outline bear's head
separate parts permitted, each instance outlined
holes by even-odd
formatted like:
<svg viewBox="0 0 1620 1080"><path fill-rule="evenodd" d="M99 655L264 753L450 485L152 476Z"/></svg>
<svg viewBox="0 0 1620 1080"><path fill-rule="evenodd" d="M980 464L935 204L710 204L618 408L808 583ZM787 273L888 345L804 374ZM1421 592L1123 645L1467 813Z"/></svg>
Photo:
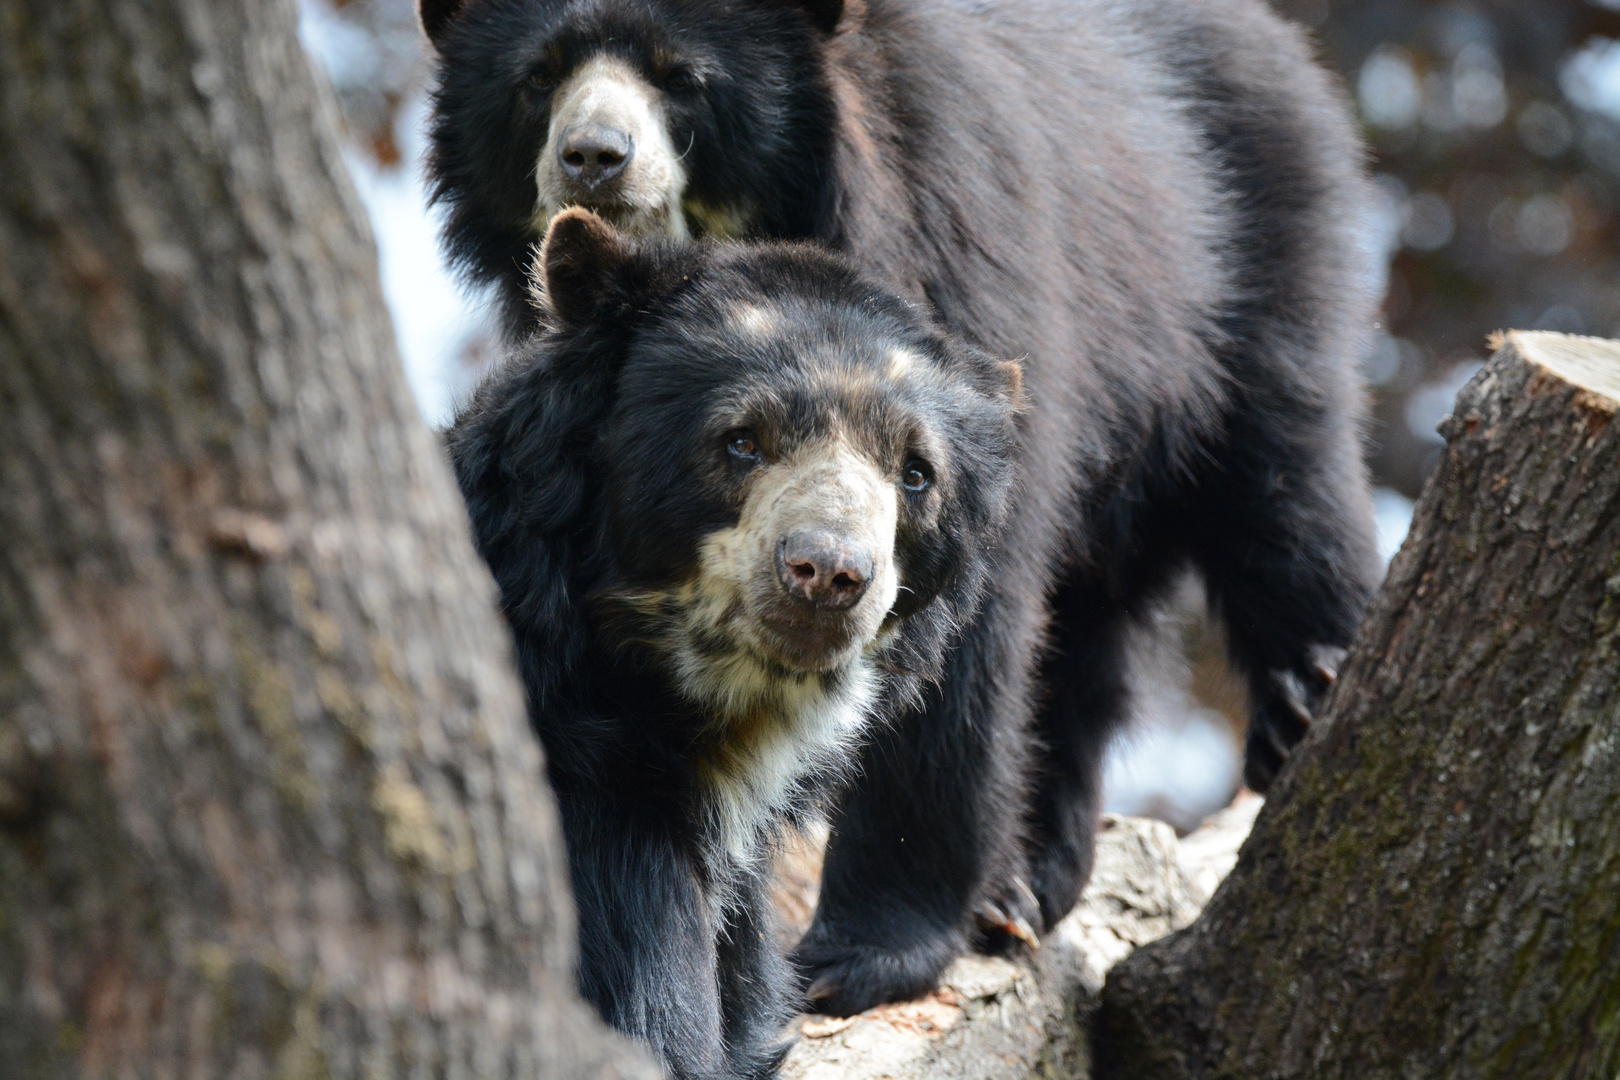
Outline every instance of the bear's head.
<svg viewBox="0 0 1620 1080"><path fill-rule="evenodd" d="M834 117L823 70L822 43L843 13L843 0L746 0L740 3L662 0L420 0L421 19L439 54L430 161L435 199L447 208L446 239L451 256L475 278L515 284L514 270L556 214L569 205L591 209L626 233L684 239L692 235L809 237L829 195L825 179ZM522 299L511 287L506 298L515 307Z"/></svg>
<svg viewBox="0 0 1620 1080"><path fill-rule="evenodd" d="M720 717L749 715L806 687L926 678L936 672L951 631L974 606L1013 483L1015 419L1021 396L1019 369L938 331L919 313L873 286L845 259L805 245L637 242L582 209L558 216L536 260L536 290L545 328L476 396L451 433L452 450L478 533L526 652L578 657L561 642L583 623L607 648L652 650L689 700ZM561 659L539 674L538 697L568 673Z"/></svg>

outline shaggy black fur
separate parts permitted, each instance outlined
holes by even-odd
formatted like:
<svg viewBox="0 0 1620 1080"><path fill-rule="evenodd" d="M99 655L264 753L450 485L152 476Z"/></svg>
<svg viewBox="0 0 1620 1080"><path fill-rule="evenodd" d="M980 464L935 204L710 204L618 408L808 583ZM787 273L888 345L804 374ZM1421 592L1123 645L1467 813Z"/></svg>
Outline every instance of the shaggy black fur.
<svg viewBox="0 0 1620 1080"><path fill-rule="evenodd" d="M903 491L892 541L902 589L869 660L891 693L915 696L920 681L937 677L950 629L974 607L987 569L977 554L993 541L1011 485L1017 371L934 331L905 304L881 292L842 259L803 245L631 246L577 210L558 218L542 255L550 324L485 381L448 433L449 445L480 548L498 582L561 809L579 915L581 989L611 1024L646 1040L679 1078L773 1075L796 1003L765 897L768 846L783 820L802 810L855 751L855 728L796 763L790 791L748 820L750 851L728 848L717 827L716 772L758 780L748 743L775 725L790 734L796 716L766 708L728 721L692 697L689 677L662 646L682 613L681 586L704 583L704 541L738 525L759 465L727 450L739 429L758 442L762 462L778 462L832 434L897 475L929 447L927 489ZM848 666L817 675L766 664L780 688L818 678L831 695L861 673ZM722 659L747 612L738 610L704 646ZM737 311L771 311L764 331L738 329ZM904 373L891 372L896 348L917 359ZM845 720L860 724L869 711L857 706ZM626 602L653 594L657 606Z"/></svg>
<svg viewBox="0 0 1620 1080"><path fill-rule="evenodd" d="M1341 102L1297 33L1255 0L863 0L577 0L423 0L441 54L432 161L450 252L474 277L503 283L515 331L529 318L519 300L535 190L526 177L544 134L547 100L527 76L609 49L666 89L674 146L688 147L693 198L734 209L759 234L820 240L846 252L994 354L1025 358L1031 407L1019 430L1025 486L1002 544L984 555L990 588L939 683L866 749L859 781L836 816L816 923L797 953L820 1009L841 1013L921 992L975 935L975 918L1049 926L1071 908L1090 873L1102 751L1127 710L1122 655L1129 627L1185 566L1199 570L1254 694L1246 777L1263 790L1305 729L1337 650L1348 644L1378 574L1359 436L1363 405L1355 369L1372 322L1378 272L1368 236L1362 151Z"/></svg>

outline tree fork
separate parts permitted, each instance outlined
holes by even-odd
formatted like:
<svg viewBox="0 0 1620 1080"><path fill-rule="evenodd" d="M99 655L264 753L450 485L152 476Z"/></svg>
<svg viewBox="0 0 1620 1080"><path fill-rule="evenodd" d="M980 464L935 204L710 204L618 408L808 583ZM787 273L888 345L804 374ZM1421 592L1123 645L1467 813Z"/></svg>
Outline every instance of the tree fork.
<svg viewBox="0 0 1620 1080"><path fill-rule="evenodd" d="M1097 1037L1110 1080L1141 1078L1587 1078L1612 1080L1620 1066L1620 494L1620 344L1541 333L1514 333L1463 392L1443 430L1449 445L1418 506L1412 527L1316 725L1268 801L1234 871L1193 927L1137 952L1113 970L1105 989Z"/></svg>
<svg viewBox="0 0 1620 1080"><path fill-rule="evenodd" d="M331 130L335 111L312 81L286 0L14 0L0 7L0 827L0 1076L22 1080L77 1077L320 1080L381 1076L518 1078L654 1076L648 1062L600 1024L573 992L572 915L560 839L490 578L476 558L455 483L403 385L368 239Z"/></svg>

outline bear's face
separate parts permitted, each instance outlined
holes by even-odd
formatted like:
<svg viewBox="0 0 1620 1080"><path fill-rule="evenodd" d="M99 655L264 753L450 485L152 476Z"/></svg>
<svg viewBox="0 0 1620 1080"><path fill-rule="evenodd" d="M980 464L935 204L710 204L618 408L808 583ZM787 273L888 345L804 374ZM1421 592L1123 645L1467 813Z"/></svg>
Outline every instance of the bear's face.
<svg viewBox="0 0 1620 1080"><path fill-rule="evenodd" d="M877 294L839 259L805 247L708 247L685 256L680 283L668 296L648 296L633 283L653 277L637 264L648 259L584 211L572 211L558 218L540 257L550 321L588 337L613 324L616 310L637 312L637 327L624 338L612 401L594 436L592 452L602 478L616 572L593 600L610 637L650 643L673 662L684 691L723 712L746 711L790 682L870 669L903 623L956 583L998 526L1009 489L1018 371L930 330L899 302Z"/></svg>
<svg viewBox="0 0 1620 1080"><path fill-rule="evenodd" d="M820 72L818 27L835 24L842 6L822 0L728 4L721 19L692 0L573 0L492 0L464 5L462 0L422 0L422 19L440 53L433 160L438 196L452 207L452 227L538 238L564 206L588 207L626 233L683 239L690 235L740 236L761 222L748 192L780 191L785 205L808 203L816 166L832 125ZM773 220L772 232L794 231Z"/></svg>
<svg viewBox="0 0 1620 1080"><path fill-rule="evenodd" d="M636 594L666 615L683 656L725 658L718 668L746 666L806 673L838 669L878 646L903 585L917 603L929 601L941 583L908 563L906 546L935 547L935 530L954 479L940 406L918 375L908 381L901 369L931 365L914 342L862 332L840 342L801 300L736 299L722 294L690 298L632 348L614 413L602 440L611 486L614 545L628 578L651 585ZM701 676L705 681L731 677L717 669Z"/></svg>

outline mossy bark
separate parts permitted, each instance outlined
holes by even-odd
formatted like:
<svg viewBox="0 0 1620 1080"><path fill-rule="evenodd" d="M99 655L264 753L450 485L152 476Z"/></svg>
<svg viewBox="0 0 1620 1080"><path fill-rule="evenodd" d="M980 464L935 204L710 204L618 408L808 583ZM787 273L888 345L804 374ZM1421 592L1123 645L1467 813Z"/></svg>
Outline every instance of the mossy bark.
<svg viewBox="0 0 1620 1080"><path fill-rule="evenodd" d="M1138 951L1114 969L1105 990L1097 1035L1099 1074L1111 1078L1483 1079L1540 1077L1611 1080L1620 1068L1620 422L1620 344L1546 334L1514 334L1461 395L1445 430L1449 448L1421 500L1408 538L1314 729L1272 793L1233 872L1194 927Z"/></svg>
<svg viewBox="0 0 1620 1080"><path fill-rule="evenodd" d="M0 767L0 1077L474 1077L651 1076L644 1060L601 1027L572 991L572 917L555 818L487 574L475 558L458 496L435 439L416 416L395 355L371 249L331 131L334 110L312 79L285 0L13 0L0 6Z"/></svg>

